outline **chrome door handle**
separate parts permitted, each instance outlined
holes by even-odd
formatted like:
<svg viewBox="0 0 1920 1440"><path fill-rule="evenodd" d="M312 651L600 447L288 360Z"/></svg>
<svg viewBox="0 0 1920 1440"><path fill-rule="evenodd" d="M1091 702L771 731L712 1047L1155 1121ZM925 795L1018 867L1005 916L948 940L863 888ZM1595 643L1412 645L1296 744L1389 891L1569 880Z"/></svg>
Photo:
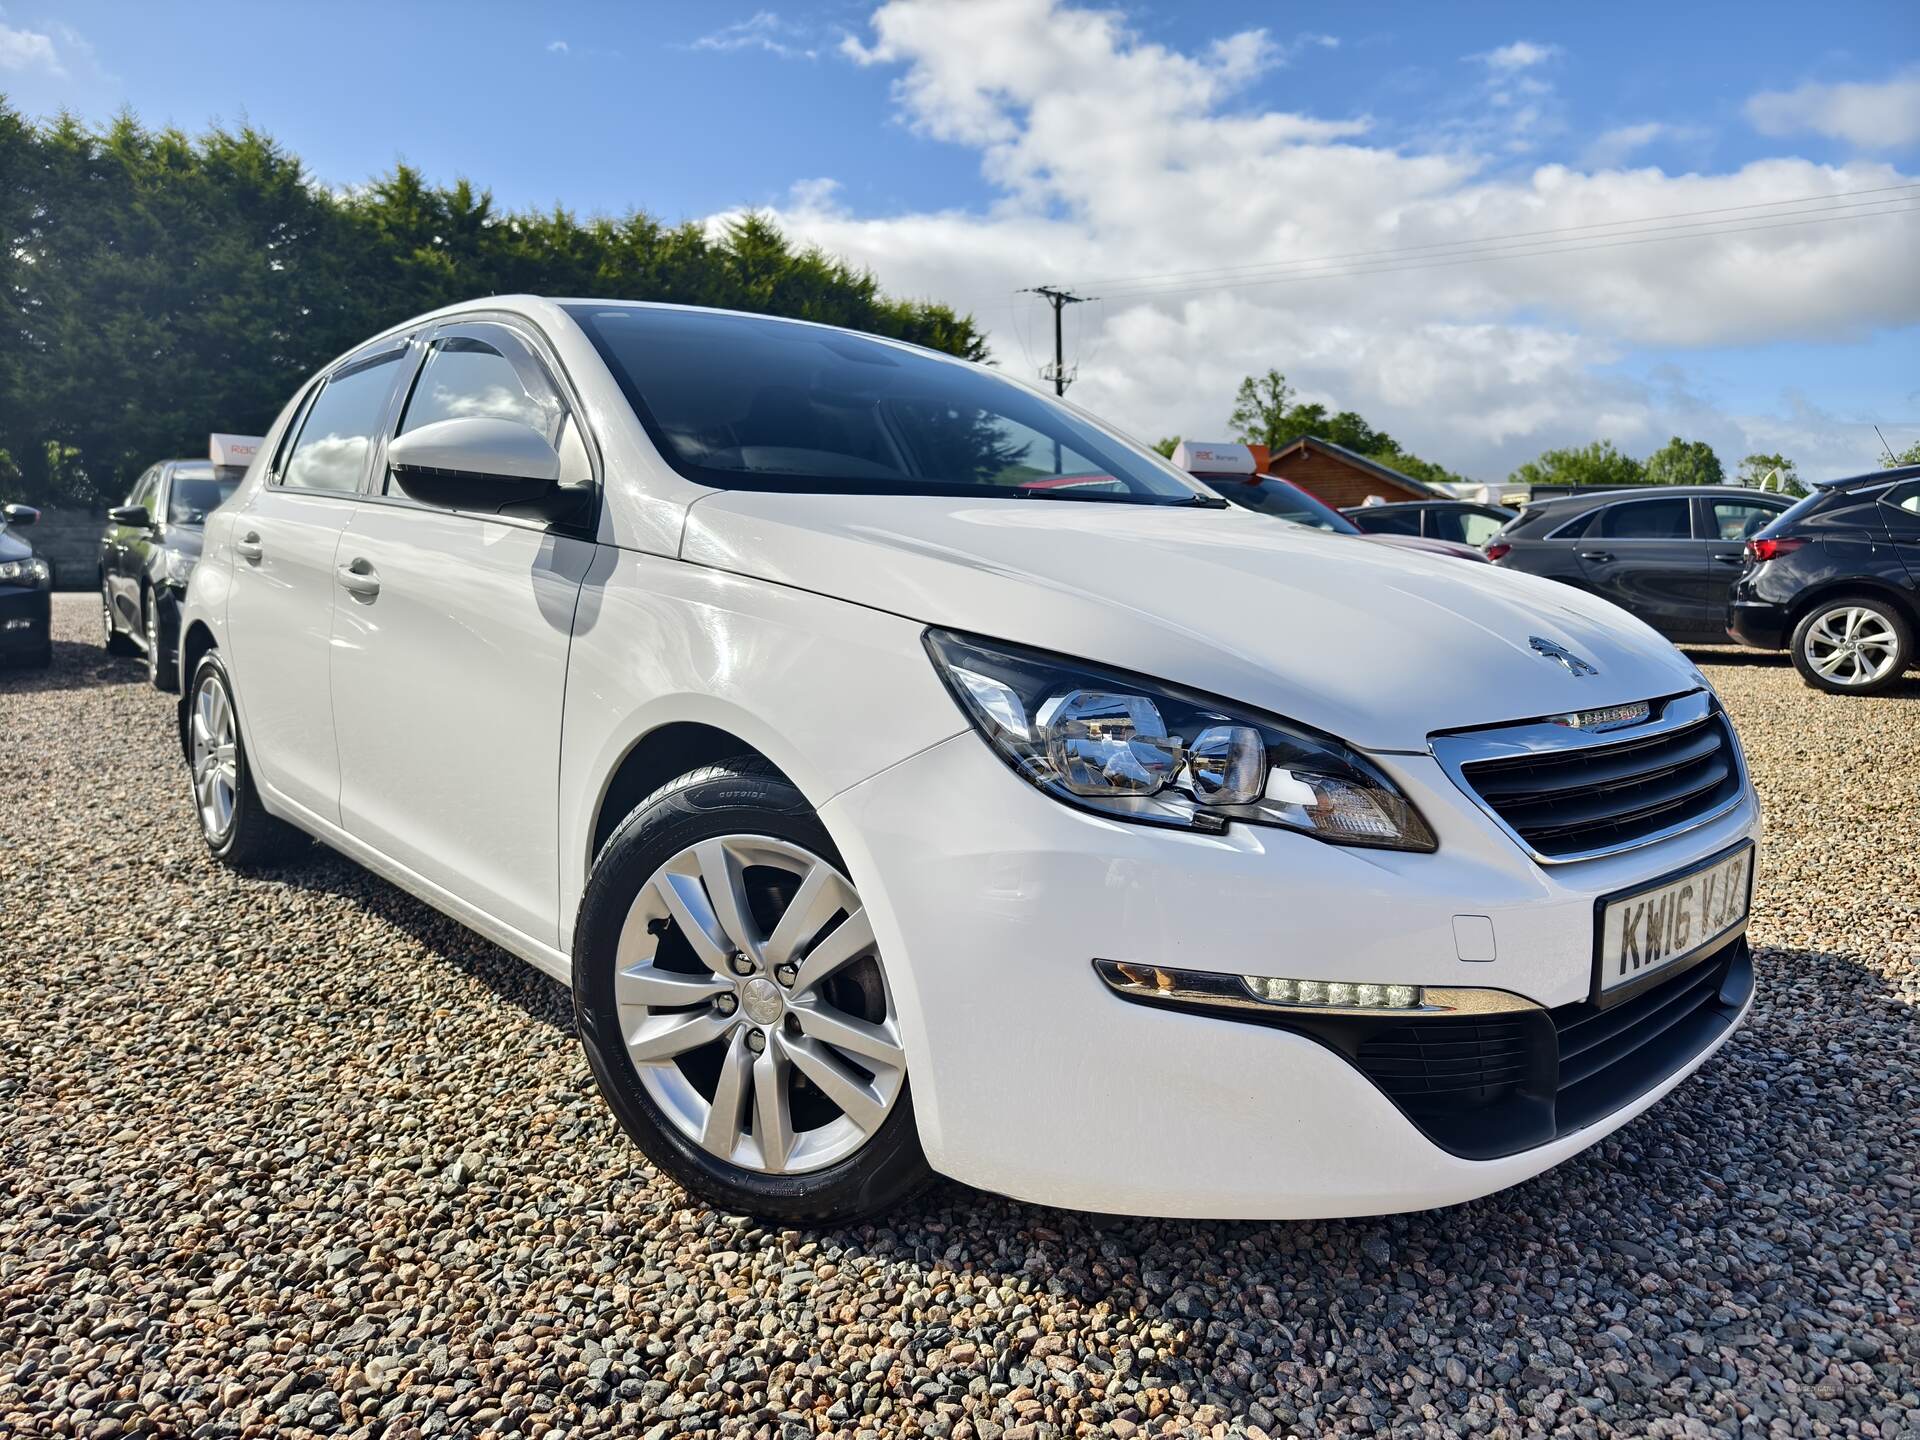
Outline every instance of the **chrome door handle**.
<svg viewBox="0 0 1920 1440"><path fill-rule="evenodd" d="M258 562L263 556L263 547L257 532L250 532L234 544L235 552L243 558L251 562Z"/></svg>
<svg viewBox="0 0 1920 1440"><path fill-rule="evenodd" d="M1612 552L1600 551L1584 551L1579 553L1580 559L1597 563L1604 563L1613 561L1615 557Z"/></svg>
<svg viewBox="0 0 1920 1440"><path fill-rule="evenodd" d="M1727 555L1721 554L1712 557L1719 564L1737 566L1744 564L1744 554Z"/></svg>
<svg viewBox="0 0 1920 1440"><path fill-rule="evenodd" d="M364 559L357 558L351 562L336 567L336 577L341 587L357 597L371 599L377 596L380 590L380 581L372 565Z"/></svg>

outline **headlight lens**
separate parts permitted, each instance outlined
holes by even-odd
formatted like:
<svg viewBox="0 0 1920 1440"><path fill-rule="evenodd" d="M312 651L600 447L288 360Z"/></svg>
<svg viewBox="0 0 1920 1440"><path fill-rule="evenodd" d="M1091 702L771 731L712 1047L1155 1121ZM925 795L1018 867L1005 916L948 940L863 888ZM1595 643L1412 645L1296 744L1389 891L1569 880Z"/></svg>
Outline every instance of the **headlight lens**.
<svg viewBox="0 0 1920 1440"><path fill-rule="evenodd" d="M1337 844L1421 851L1436 849L1433 833L1413 805L1375 765L1331 736L1180 688L1037 651L930 629L925 639L936 666L970 720L1015 772L1064 802L1124 820L1217 833L1233 821L1285 827Z"/></svg>
<svg viewBox="0 0 1920 1440"><path fill-rule="evenodd" d="M172 583L183 586L187 584L193 570L197 557L177 550L167 550L164 554L164 571L166 579Z"/></svg>
<svg viewBox="0 0 1920 1440"><path fill-rule="evenodd" d="M43 586L50 584L51 573L49 564L41 557L31 556L20 560L0 562L0 583L21 584Z"/></svg>

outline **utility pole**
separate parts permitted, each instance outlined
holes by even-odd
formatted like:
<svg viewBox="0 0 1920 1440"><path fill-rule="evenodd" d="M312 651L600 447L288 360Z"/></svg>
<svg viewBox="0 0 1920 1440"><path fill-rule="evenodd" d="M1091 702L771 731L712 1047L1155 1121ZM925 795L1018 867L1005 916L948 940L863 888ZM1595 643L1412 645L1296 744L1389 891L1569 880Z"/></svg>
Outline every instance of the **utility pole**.
<svg viewBox="0 0 1920 1440"><path fill-rule="evenodd" d="M1056 396L1063 396L1069 378L1064 365L1062 311L1066 305L1085 302L1095 297L1082 297L1055 287L1042 285L1028 288L1020 293L1033 293L1045 298L1053 309L1055 354L1050 373L1043 372L1043 378L1052 378Z"/></svg>

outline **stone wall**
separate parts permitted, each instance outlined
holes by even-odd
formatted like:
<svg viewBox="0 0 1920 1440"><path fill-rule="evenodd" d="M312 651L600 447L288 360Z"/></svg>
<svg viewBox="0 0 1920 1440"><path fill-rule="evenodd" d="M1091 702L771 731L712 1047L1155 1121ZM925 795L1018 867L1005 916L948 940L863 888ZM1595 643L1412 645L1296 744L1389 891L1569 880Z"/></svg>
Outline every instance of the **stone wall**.
<svg viewBox="0 0 1920 1440"><path fill-rule="evenodd" d="M53 571L53 585L56 590L93 590L99 583L99 541L105 525L104 511L47 508L42 510L40 522L14 532L32 546L36 554L47 560Z"/></svg>

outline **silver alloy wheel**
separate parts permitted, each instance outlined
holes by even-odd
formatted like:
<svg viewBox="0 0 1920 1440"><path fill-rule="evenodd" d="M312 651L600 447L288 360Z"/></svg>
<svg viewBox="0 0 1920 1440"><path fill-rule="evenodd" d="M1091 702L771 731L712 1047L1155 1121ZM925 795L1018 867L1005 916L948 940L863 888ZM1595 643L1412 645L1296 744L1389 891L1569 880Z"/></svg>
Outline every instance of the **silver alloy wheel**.
<svg viewBox="0 0 1920 1440"><path fill-rule="evenodd" d="M160 637L157 600L150 598L144 608L144 630L146 649L146 664L150 682L157 685L160 677Z"/></svg>
<svg viewBox="0 0 1920 1440"><path fill-rule="evenodd" d="M226 690L216 673L204 674L195 693L190 723L191 772L197 806L206 838L217 846L231 829L237 797L238 777L235 718Z"/></svg>
<svg viewBox="0 0 1920 1440"><path fill-rule="evenodd" d="M831 863L799 846L766 836L742 835L703 841L680 852L654 872L629 909L617 945L614 993L625 1049L645 1090L683 1135L722 1160L759 1173L789 1175L822 1169L852 1155L882 1126L905 1084L905 1060L893 1000L857 890Z"/></svg>
<svg viewBox="0 0 1920 1440"><path fill-rule="evenodd" d="M1884 678L1899 658L1898 636L1883 616L1862 606L1841 606L1825 613L1807 630L1803 644L1806 662L1818 673L1835 684L1853 686L1869 684Z"/></svg>

